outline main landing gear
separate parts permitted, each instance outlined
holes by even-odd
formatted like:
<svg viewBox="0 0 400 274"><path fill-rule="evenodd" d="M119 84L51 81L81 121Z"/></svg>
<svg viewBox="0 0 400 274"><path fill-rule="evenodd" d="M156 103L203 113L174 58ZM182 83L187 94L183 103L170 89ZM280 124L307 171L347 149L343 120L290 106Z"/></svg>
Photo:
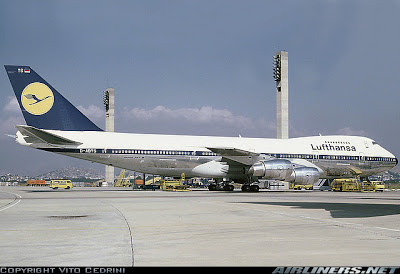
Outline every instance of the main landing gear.
<svg viewBox="0 0 400 274"><path fill-rule="evenodd" d="M244 184L241 189L242 189L243 192L258 192L260 188L259 187L259 186L254 184L252 185L248 184Z"/></svg>
<svg viewBox="0 0 400 274"><path fill-rule="evenodd" d="M210 184L208 188L209 188L209 191L232 191L234 190L234 186L230 184Z"/></svg>
<svg viewBox="0 0 400 274"><path fill-rule="evenodd" d="M232 191L234 190L234 186L228 181L217 180L216 183L213 183L208 186L209 191ZM259 187L257 184L246 183L242 185L241 190L244 192L258 192L260 188Z"/></svg>

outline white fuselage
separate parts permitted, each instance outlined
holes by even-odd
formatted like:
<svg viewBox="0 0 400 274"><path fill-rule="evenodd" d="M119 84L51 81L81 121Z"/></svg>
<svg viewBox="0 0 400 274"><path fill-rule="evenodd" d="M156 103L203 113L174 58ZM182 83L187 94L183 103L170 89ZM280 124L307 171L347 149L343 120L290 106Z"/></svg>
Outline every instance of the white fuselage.
<svg viewBox="0 0 400 274"><path fill-rule="evenodd" d="M24 145L73 157L140 172L168 176L178 176L183 172L188 177L197 177L243 179L247 176L242 166L229 163L224 157L213 152L209 148L233 148L261 155L273 159L286 159L297 165L315 167L321 171L321 178L351 177L355 175L368 176L388 170L397 164L395 156L367 137L345 136L319 136L284 139L195 136L121 133L93 131L69 131L45 130L48 132L83 144L72 146L56 146L43 143L28 143L18 131L17 135L17 142Z"/></svg>

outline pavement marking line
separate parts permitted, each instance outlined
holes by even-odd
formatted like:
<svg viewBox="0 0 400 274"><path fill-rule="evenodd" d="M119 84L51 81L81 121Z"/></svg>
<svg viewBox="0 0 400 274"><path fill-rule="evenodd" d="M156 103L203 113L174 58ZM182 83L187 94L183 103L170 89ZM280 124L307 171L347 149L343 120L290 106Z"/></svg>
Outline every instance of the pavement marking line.
<svg viewBox="0 0 400 274"><path fill-rule="evenodd" d="M119 212L119 213L123 218L124 219L129 231L130 241L131 252L132 262L132 266L134 266L134 261L135 263L134 256L134 250L133 239L132 230L127 219L123 213L116 207L110 203L107 203L103 201L104 203L108 204Z"/></svg>
<svg viewBox="0 0 400 274"><path fill-rule="evenodd" d="M379 227L374 227L374 228L386 230L398 232L400 232L400 230L396 229L387 228Z"/></svg>
<svg viewBox="0 0 400 274"><path fill-rule="evenodd" d="M23 197L19 195L14 193L8 192L2 192L4 193L11 194L15 196L15 199L9 203L5 205L0 207L0 211L3 211L12 207L16 205L20 202L21 202L22 198Z"/></svg>

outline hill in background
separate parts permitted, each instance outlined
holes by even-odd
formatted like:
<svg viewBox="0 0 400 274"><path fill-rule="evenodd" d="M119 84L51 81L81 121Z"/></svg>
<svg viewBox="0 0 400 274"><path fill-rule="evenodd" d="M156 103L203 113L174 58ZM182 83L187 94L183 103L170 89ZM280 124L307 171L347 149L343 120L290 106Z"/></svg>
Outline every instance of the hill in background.
<svg viewBox="0 0 400 274"><path fill-rule="evenodd" d="M53 171L39 175L34 177L34 179L58 179L62 178L75 179L81 178L90 179L103 179L104 177L104 173L102 173L97 170L88 168L67 167L65 168L64 168Z"/></svg>

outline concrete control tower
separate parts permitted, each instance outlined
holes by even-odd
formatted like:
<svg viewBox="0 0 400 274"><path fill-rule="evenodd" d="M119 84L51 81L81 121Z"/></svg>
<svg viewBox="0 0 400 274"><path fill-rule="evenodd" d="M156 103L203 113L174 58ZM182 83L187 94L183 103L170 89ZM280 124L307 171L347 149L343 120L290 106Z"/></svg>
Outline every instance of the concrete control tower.
<svg viewBox="0 0 400 274"><path fill-rule="evenodd" d="M276 56L273 56L273 64L274 78L276 82L277 106L276 112L277 120L277 139L285 139L289 138L289 123L288 100L288 52L284 51L280 51L276 53Z"/></svg>
<svg viewBox="0 0 400 274"><path fill-rule="evenodd" d="M115 92L113 88L108 88L104 91L103 98L106 111L105 123L106 131L109 132L114 132L114 102ZM105 168L105 181L102 186L108 186L109 184L113 185L114 183L114 168L115 167L106 165Z"/></svg>

